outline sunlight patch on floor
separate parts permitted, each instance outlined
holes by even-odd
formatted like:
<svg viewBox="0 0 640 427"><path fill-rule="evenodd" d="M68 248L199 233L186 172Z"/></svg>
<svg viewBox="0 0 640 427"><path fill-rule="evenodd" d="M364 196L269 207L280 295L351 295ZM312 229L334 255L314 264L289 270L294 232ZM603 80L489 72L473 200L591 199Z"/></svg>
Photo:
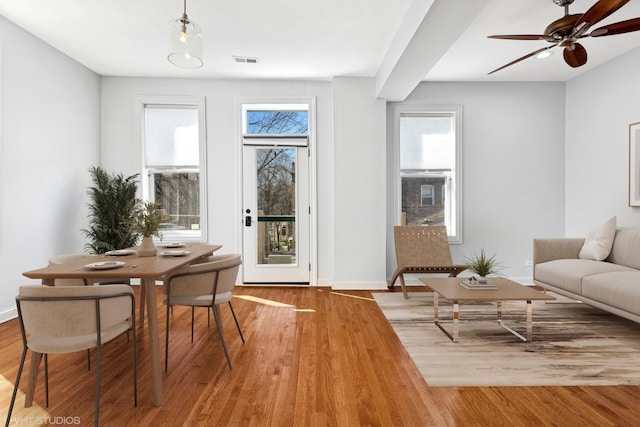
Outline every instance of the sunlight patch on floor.
<svg viewBox="0 0 640 427"><path fill-rule="evenodd" d="M233 298L237 298L266 305L277 307L286 307L295 308L295 306L293 305L283 303L263 298L253 296L249 295L233 295Z"/></svg>
<svg viewBox="0 0 640 427"><path fill-rule="evenodd" d="M10 424L21 425L32 425L48 423L53 423L55 417L50 417L46 408L41 407L34 401L30 408L24 408L25 394L20 390L18 390ZM0 375L0 391L6 399L6 408L8 412L11 394L13 393L14 383L15 379L11 380L6 379L4 376ZM21 384L26 381L26 377L25 373L28 369L22 372ZM3 420L7 413L3 412Z"/></svg>
<svg viewBox="0 0 640 427"><path fill-rule="evenodd" d="M336 295L343 296L370 301L374 301L375 303L375 299L369 297L365 297L347 294L336 292L332 291L331 294Z"/></svg>

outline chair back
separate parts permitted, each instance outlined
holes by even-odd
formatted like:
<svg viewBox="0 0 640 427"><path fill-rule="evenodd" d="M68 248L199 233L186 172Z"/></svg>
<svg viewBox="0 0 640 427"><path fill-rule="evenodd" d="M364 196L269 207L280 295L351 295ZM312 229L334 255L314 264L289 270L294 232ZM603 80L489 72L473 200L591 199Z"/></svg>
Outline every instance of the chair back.
<svg viewBox="0 0 640 427"><path fill-rule="evenodd" d="M85 254L63 254L54 256L49 259L49 265L58 265L67 263L73 261L86 258L87 259L87 263L91 263L95 255ZM84 279L56 279L54 283L55 286L81 286L93 284L93 281L87 281Z"/></svg>
<svg viewBox="0 0 640 427"><path fill-rule="evenodd" d="M452 265L452 259L448 239L447 231L445 226L394 226L394 238L397 263L398 267L407 266L438 267Z"/></svg>
<svg viewBox="0 0 640 427"><path fill-rule="evenodd" d="M104 331L128 322L133 315L134 303L134 293L131 287L126 285L115 285L106 287L92 286L57 286L29 285L19 287L19 294L16 299L24 332L32 338L54 338L83 336L97 333L97 312L99 303L100 321L100 330Z"/></svg>
<svg viewBox="0 0 640 427"><path fill-rule="evenodd" d="M235 285L239 267L241 264L241 256L238 254L227 254L207 257L203 262L194 263L181 268L171 273L169 277L165 280L165 286L164 291L171 296L177 295L182 296L188 296L219 295L231 291Z"/></svg>

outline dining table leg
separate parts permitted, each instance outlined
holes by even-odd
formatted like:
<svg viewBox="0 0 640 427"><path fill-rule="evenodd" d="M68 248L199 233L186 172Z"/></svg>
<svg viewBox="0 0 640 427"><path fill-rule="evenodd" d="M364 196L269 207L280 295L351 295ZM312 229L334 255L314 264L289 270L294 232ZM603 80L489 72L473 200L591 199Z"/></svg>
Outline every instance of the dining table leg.
<svg viewBox="0 0 640 427"><path fill-rule="evenodd" d="M151 279L141 279L146 292L147 314L147 318L150 347L150 354L152 373L152 381L154 392L154 406L161 406L163 402L163 391L161 365L160 354L159 337L156 294L156 289L155 280Z"/></svg>
<svg viewBox="0 0 640 427"><path fill-rule="evenodd" d="M42 353L34 352L32 351L31 355L30 368L26 393L25 398L25 407L31 407L33 402L39 367L43 355Z"/></svg>

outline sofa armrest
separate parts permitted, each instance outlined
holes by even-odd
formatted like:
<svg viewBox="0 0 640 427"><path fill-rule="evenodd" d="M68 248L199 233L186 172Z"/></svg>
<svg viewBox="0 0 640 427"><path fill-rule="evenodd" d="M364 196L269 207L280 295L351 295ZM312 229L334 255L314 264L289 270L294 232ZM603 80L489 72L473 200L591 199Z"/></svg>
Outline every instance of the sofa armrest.
<svg viewBox="0 0 640 427"><path fill-rule="evenodd" d="M548 261L558 259L577 259L585 240L584 238L535 238L533 242L533 261L534 265Z"/></svg>

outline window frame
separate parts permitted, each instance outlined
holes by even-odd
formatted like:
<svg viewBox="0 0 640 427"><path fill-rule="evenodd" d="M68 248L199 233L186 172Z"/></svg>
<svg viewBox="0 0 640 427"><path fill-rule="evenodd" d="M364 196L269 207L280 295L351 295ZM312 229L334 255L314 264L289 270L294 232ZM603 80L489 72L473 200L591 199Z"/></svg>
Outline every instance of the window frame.
<svg viewBox="0 0 640 427"><path fill-rule="evenodd" d="M454 244L462 244L463 238L462 218L463 214L462 195L463 191L462 148L462 105L456 105L399 104L394 104L394 180L395 196L394 200L395 206L395 224L401 224L402 214L402 185L400 155L400 124L402 116L423 116L449 114L453 117L455 134L455 157L453 174L455 178L455 195L452 201L455 205L452 220L455 230L447 230L449 243Z"/></svg>
<svg viewBox="0 0 640 427"><path fill-rule="evenodd" d="M163 233L163 241L185 241L204 242L208 241L207 162L206 108L205 97L201 96L137 96L135 101L137 146L137 151L138 156L137 163L141 178L140 185L138 189L139 197L143 200L153 201L154 196L151 192L150 176L149 172L154 171L169 170L156 167L148 167L145 163L146 136L145 117L146 107L150 105L169 108L174 107L180 108L189 107L194 107L198 113L199 161L199 176L200 186L199 190L200 204L200 227L199 234L191 233L180 234L176 233ZM188 169L193 172L193 166L185 166L170 170L177 173Z"/></svg>

